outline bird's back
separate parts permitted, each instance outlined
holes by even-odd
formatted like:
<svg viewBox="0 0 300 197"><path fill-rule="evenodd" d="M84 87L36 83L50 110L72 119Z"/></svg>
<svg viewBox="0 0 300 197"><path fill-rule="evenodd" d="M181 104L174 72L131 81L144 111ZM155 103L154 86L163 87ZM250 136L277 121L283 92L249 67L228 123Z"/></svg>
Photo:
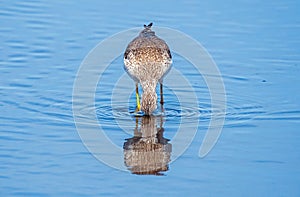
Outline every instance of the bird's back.
<svg viewBox="0 0 300 197"><path fill-rule="evenodd" d="M165 41L161 39L156 36L154 31L151 30L151 26L145 26L144 30L141 31L138 37L137 37L130 42L124 54L124 60L125 68L129 75L135 80L139 82L151 79L153 79L157 81L161 79L166 73L170 68L172 61L171 53L168 46Z"/></svg>

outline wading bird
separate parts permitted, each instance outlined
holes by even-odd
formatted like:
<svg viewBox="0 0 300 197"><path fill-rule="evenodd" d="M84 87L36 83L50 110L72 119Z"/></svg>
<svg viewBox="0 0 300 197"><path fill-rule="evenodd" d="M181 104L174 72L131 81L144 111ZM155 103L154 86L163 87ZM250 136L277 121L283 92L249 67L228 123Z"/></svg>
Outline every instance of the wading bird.
<svg viewBox="0 0 300 197"><path fill-rule="evenodd" d="M155 35L155 32L151 30L153 22L148 25L144 25L144 29L140 32L138 36L131 41L128 45L124 54L124 66L126 71L129 75L136 83L136 102L137 104L136 111L142 110L146 115L150 115L157 107L157 100L156 87L157 83L160 83L160 97L161 95L160 103L163 104L164 103L163 96L163 78L167 73L171 67L172 61L172 57L168 46L165 41ZM138 83L140 83L143 90L142 98L140 104L139 92L138 87Z"/></svg>

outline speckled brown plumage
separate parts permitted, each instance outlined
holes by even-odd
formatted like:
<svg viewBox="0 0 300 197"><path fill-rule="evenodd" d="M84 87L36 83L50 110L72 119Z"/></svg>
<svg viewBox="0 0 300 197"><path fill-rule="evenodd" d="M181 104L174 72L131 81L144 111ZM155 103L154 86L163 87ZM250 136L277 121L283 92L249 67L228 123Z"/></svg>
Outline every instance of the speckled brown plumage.
<svg viewBox="0 0 300 197"><path fill-rule="evenodd" d="M162 83L162 79L171 67L172 59L170 51L168 46L165 41L161 39L156 36L154 31L151 30L152 22L148 26L144 25L144 29L140 32L138 36L131 41L127 47L124 55L124 59L125 69L135 82L141 84L143 90L141 108L146 114L150 114L156 109L157 97L155 90L156 86L158 82Z"/></svg>

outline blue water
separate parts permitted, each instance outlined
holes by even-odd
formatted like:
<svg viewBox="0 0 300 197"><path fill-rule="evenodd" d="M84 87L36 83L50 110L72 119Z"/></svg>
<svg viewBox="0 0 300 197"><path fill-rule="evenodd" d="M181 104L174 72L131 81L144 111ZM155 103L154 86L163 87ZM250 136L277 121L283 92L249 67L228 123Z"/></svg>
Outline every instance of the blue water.
<svg viewBox="0 0 300 197"><path fill-rule="evenodd" d="M290 0L286 1L247 1L229 2L217 1L203 2L195 0L187 1L73 1L47 1L32 0L28 1L0 1L0 182L0 196L7 196L133 196L149 195L234 196L300 196L300 167L300 101L300 55L300 27L299 2ZM212 56L219 68L225 84L227 100L226 119L222 133L216 145L206 157L198 158L198 152L210 120L210 106L209 95L206 85L201 76L193 75L193 70L184 69L180 66L190 64L180 56L174 55L174 67L186 73L200 98L198 113L188 108L178 111L176 107L178 102L171 89L165 88L166 111L164 126L164 137L171 143L181 118L200 122L197 134L185 153L176 160L169 163L166 171L161 173L165 176L143 175L134 175L130 170L122 171L110 167L100 162L86 149L77 132L73 118L72 105L73 84L81 62L91 49L104 39L118 32L134 27L139 27L151 21L158 26L173 28L188 34L202 44ZM109 94L115 78L122 72L122 57L112 62L111 71L106 73L107 83L104 89L97 88L95 103L97 118L103 121L103 127L110 138L121 148L127 139L133 137L135 120L122 103L117 103L120 112L115 118L106 106L110 103ZM115 119L123 120L128 123L129 132L125 132L114 123ZM133 86L130 102L130 110L134 108ZM87 103L86 110L91 110L91 104Z"/></svg>

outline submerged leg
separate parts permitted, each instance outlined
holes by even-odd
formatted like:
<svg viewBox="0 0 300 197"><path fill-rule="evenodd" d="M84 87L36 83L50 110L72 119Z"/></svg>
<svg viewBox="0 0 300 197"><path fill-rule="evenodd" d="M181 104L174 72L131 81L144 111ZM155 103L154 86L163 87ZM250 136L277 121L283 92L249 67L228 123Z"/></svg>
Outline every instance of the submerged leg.
<svg viewBox="0 0 300 197"><path fill-rule="evenodd" d="M138 128L138 117L135 117L135 121L136 121L134 132L134 136L138 136L139 135Z"/></svg>
<svg viewBox="0 0 300 197"><path fill-rule="evenodd" d="M136 111L137 112L141 110L140 100L139 95L138 87L138 83L136 83L136 106L137 104L135 112Z"/></svg>

